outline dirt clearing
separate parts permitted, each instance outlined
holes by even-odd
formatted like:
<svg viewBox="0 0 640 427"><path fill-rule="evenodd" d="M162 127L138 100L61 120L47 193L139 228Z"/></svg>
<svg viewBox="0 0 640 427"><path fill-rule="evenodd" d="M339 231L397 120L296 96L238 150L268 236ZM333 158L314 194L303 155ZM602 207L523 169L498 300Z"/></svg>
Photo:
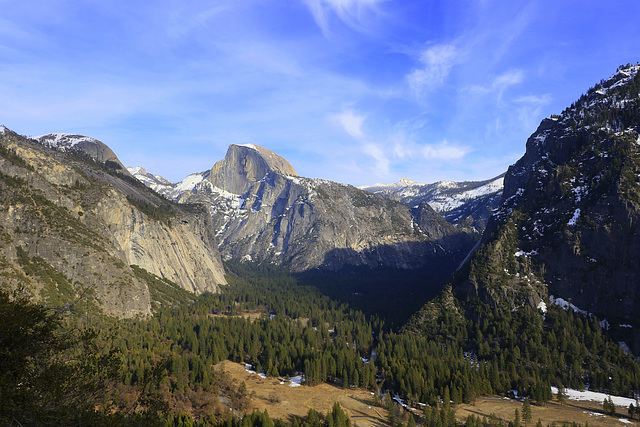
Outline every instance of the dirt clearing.
<svg viewBox="0 0 640 427"><path fill-rule="evenodd" d="M289 382L281 385L281 381L275 378L263 378L257 374L248 372L243 364L225 361L216 366L222 368L239 383L246 382L248 392L252 395L249 405L249 413L254 409L262 411L266 409L272 418L279 418L286 422L291 421L292 417L305 417L309 409L313 408L323 415L330 411L334 403L337 401L354 422L360 427L378 427L387 426L385 410L375 405L373 395L369 391L361 389L344 389L326 384L322 384L312 387L303 386L291 387Z"/></svg>
<svg viewBox="0 0 640 427"><path fill-rule="evenodd" d="M216 368L222 368L238 383L244 381L250 394L249 413L255 409L262 411L267 410L270 416L288 422L294 417L304 417L311 407L323 415L329 411L335 402L339 403L352 420L360 427L388 427L386 410L375 404L374 396L368 390L358 389L344 389L326 384L322 384L312 387L303 386L293 387L275 378L263 378L257 374L248 372L243 364L226 361L218 364ZM539 418L545 426L553 423L574 422L594 427L640 425L637 421L627 420L627 408L617 407L615 416L604 415L601 403L569 401L563 406L553 400L545 406L532 406L532 422L528 426L534 426ZM522 414L522 402L498 397L479 398L474 404L462 404L454 406L457 420L463 424L470 413L482 417L494 414L504 421L514 421L515 408Z"/></svg>
<svg viewBox="0 0 640 427"><path fill-rule="evenodd" d="M615 416L604 415L602 404L583 401L567 401L563 407L558 402L554 401L544 406L532 406L532 422L528 426L534 426L540 418L543 425L550 425L554 422L559 423L564 422L568 423L575 422L584 425L588 423L589 427L635 425L640 425L637 421L627 420L628 408L617 407ZM478 416L488 416L493 413L504 421L513 421L516 408L522 418L522 402L498 397L487 397L479 399L473 404L463 404L455 406L458 421L464 421L471 414ZM525 422L520 422L523 427Z"/></svg>

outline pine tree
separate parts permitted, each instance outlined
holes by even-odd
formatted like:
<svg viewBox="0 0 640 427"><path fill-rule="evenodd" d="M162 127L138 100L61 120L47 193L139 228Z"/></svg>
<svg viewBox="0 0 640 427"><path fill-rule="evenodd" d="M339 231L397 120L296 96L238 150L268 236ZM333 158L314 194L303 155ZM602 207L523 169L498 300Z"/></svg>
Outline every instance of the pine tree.
<svg viewBox="0 0 640 427"><path fill-rule="evenodd" d="M525 424L525 426L529 424L528 423L532 421L532 409L528 398L525 398L523 403L522 414L522 418Z"/></svg>
<svg viewBox="0 0 640 427"><path fill-rule="evenodd" d="M515 410L513 426L516 427L520 427L520 417L519 410L516 408Z"/></svg>
<svg viewBox="0 0 640 427"><path fill-rule="evenodd" d="M603 409L605 413L611 415L615 414L616 409L611 397L608 397L604 399L603 404Z"/></svg>
<svg viewBox="0 0 640 427"><path fill-rule="evenodd" d="M560 404L563 405L565 404L567 397L566 391L564 387L562 385L558 387L557 398Z"/></svg>
<svg viewBox="0 0 640 427"><path fill-rule="evenodd" d="M416 427L416 423L412 413L409 413L408 424L407 422L407 427Z"/></svg>

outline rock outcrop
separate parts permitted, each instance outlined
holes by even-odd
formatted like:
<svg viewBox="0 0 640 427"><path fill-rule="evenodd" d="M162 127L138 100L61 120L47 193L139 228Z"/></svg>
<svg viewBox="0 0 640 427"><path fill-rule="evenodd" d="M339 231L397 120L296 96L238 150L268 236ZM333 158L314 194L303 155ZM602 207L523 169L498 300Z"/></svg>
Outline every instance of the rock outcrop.
<svg viewBox="0 0 640 427"><path fill-rule="evenodd" d="M80 144L51 147L40 139L26 139L3 127L0 136L0 196L2 203L0 222L2 255L0 261L4 285L29 289L34 297L61 304L92 294L97 304L106 314L122 317L150 314L153 300L147 283L135 274L130 265L136 265L191 292L217 291L225 282L223 268L211 229L209 215L172 204L143 186L122 168L115 154L102 143L89 142L88 153Z"/></svg>
<svg viewBox="0 0 640 427"><path fill-rule="evenodd" d="M502 206L492 218L482 239L482 247L470 264L468 276L458 289L465 296L477 297L496 308L510 310L523 304L535 307L543 300L547 305L559 299L571 301L573 307L601 318L638 353L640 347L640 317L637 308L640 303L640 151L640 65L621 67L610 79L604 80L559 115L544 120L527 142L526 154L506 173Z"/></svg>
<svg viewBox="0 0 640 427"><path fill-rule="evenodd" d="M297 272L318 268L336 270L349 266L385 267L410 269L434 265L447 265L451 272L475 242L466 232L454 227L432 211L417 223L409 207L399 202L366 192L354 187L324 180L299 177L288 161L271 151L255 145L231 145L224 159L216 163L210 171L191 175L181 183L158 189L181 203L199 203L208 206L222 256L226 259L240 259L284 265ZM432 225L439 229L435 234L431 229ZM424 218L434 218L433 224Z"/></svg>
<svg viewBox="0 0 640 427"><path fill-rule="evenodd" d="M112 162L118 165L122 168L124 167L113 151L105 144L95 139L81 135L57 133L53 133L30 138L37 141L43 145L61 152L81 152L85 154L95 161L102 163Z"/></svg>

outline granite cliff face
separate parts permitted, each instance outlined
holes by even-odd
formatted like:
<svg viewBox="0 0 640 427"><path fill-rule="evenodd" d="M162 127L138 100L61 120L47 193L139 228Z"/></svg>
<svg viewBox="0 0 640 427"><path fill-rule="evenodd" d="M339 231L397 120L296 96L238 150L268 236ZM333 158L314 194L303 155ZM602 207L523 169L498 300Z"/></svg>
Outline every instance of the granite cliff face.
<svg viewBox="0 0 640 427"><path fill-rule="evenodd" d="M526 154L506 173L502 206L492 218L482 240L483 245L471 263L467 278L459 288L463 295L474 296L499 309L512 309L523 304L538 306L542 300L547 304L570 301L574 309L596 315L638 352L640 348L640 318L637 308L640 301L640 152L640 65L621 67L610 79L604 80L559 115L544 120L527 142Z"/></svg>
<svg viewBox="0 0 640 427"><path fill-rule="evenodd" d="M216 163L210 171L191 175L181 183L158 188L158 191L182 203L199 203L208 206L222 256L227 259L240 259L284 265L297 272L318 268L336 270L349 266L387 267L404 269L446 264L452 271L474 243L469 235L448 223L432 210L422 211L419 222L408 207L399 202L366 192L351 186L323 180L299 177L292 166L277 154L256 145L231 145L224 159Z"/></svg>
<svg viewBox="0 0 640 427"><path fill-rule="evenodd" d="M168 202L138 183L129 173L122 169L116 155L103 144L85 137L51 135L45 138L27 139L0 126L0 179L2 206L0 213L1 248L0 268L4 286L24 287L35 296L61 305L82 296L92 295L98 307L108 314L121 317L150 314L154 298L148 285L129 265L136 265L191 292L217 291L225 282L223 269L207 214L177 206ZM46 141L70 140L90 140L86 145L74 143L53 146Z"/></svg>

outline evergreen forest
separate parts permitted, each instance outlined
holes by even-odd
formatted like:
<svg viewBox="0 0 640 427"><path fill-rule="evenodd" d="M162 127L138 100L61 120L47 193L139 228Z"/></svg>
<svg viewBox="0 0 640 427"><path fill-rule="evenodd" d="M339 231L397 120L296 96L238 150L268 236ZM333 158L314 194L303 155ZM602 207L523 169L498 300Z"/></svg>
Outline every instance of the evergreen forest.
<svg viewBox="0 0 640 427"><path fill-rule="evenodd" d="M229 284L221 294L205 294L196 297L173 284L133 265L135 273L149 283L156 312L152 318L116 320L87 309L77 310L69 306L47 307L29 301L18 293L0 293L0 421L4 425L172 425L259 426L282 425L347 427L351 423L338 404L325 416L310 410L307 417L285 422L262 412L246 413L251 396L245 385L234 383L217 364L225 360L240 362L270 377L289 377L303 373L305 385L328 383L341 388L366 388L376 395L393 425L455 425L454 406L486 395L524 396L534 405L544 405L552 398L550 386L597 390L633 398L640 386L640 364L609 337L598 320L553 306L546 312L525 307L499 316L486 309L475 307L481 318L469 320L448 296L447 290L430 303L433 310L427 321L414 318L399 329L385 318L370 315L330 297L277 267L232 263L227 264ZM466 425L501 425L499 421L469 417ZM420 411L401 414L399 401Z"/></svg>

